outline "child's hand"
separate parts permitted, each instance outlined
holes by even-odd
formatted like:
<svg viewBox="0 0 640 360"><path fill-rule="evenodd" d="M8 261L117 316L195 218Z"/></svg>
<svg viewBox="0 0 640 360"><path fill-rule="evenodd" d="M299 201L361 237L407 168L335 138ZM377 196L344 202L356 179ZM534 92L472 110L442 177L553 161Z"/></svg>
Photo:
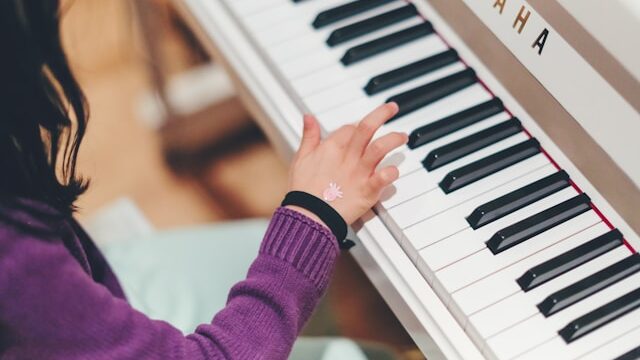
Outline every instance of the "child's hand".
<svg viewBox="0 0 640 360"><path fill-rule="evenodd" d="M314 117L305 115L303 136L300 147L292 163L289 179L289 191L303 191L324 199L323 193L333 183L340 187L343 196L328 202L344 219L349 225L360 217L379 200L382 190L396 180L399 176L398 169L394 166L386 167L376 172L376 168L382 159L392 150L408 142L407 134L400 133L391 133L372 141L374 134L383 124L397 113L399 107L394 102L380 106L368 115L357 125L345 125L321 141L319 125ZM307 211L294 207L297 210L317 220L318 219Z"/></svg>

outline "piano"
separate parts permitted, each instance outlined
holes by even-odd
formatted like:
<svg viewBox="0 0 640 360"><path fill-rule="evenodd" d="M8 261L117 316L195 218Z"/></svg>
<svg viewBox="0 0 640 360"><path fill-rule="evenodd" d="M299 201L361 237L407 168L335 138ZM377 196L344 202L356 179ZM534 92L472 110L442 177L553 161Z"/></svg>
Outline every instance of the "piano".
<svg viewBox="0 0 640 360"><path fill-rule="evenodd" d="M638 20L632 13L640 11L632 1L617 0L606 3L607 12L595 15L586 11L597 2L498 0L173 0L176 6L217 60L226 65L246 103L282 156L289 159L299 142L303 113L315 113L326 133L356 121L381 102L397 101L401 113L385 125L381 132L404 131L411 135L408 145L390 155L384 162L398 165L402 176L384 195L380 203L352 228L356 245L351 252L428 359L640 359L640 190L640 140L640 80L637 46L629 47L633 33L626 33L628 43L607 43L613 35L601 26L630 30L617 16Z"/></svg>

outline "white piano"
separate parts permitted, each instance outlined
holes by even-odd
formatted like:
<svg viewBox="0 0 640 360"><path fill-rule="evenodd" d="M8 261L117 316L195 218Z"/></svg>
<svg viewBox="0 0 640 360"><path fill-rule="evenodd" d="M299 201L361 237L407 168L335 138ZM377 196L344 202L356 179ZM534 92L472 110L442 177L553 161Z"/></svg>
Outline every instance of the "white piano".
<svg viewBox="0 0 640 360"><path fill-rule="evenodd" d="M398 165L402 176L381 202L355 226L356 245L351 252L428 359L635 359L640 357L640 240L640 140L640 49L632 43L640 32L640 6L636 1L502 0L173 0L217 60L224 63L237 82L242 97L282 155L289 158L299 142L303 113L315 113L326 133L358 119L382 102L394 99L400 105L401 115L385 125L383 131L403 131L410 134L410 143L384 160Z"/></svg>

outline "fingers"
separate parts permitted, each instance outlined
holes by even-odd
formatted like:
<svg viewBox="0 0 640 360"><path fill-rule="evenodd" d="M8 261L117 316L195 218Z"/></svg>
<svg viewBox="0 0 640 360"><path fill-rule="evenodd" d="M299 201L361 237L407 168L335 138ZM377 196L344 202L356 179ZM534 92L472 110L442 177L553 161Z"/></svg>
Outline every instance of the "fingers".
<svg viewBox="0 0 640 360"><path fill-rule="evenodd" d="M361 163L364 167L370 171L373 171L388 153L397 148L407 143L408 137L405 133L394 132L381 137L372 142L367 148L362 158Z"/></svg>
<svg viewBox="0 0 640 360"><path fill-rule="evenodd" d="M369 185L368 183L370 193L377 197L381 195L380 194L384 188L390 185L399 178L399 171L397 167L393 166L389 166L382 169L375 173L369 180Z"/></svg>
<svg viewBox="0 0 640 360"><path fill-rule="evenodd" d="M353 137L350 141L349 147L349 151L352 155L361 156L370 142L377 130L397 113L399 109L397 103L388 103L380 106L364 118L358 125Z"/></svg>
<svg viewBox="0 0 640 360"><path fill-rule="evenodd" d="M317 147L321 140L320 128L318 123L315 117L307 114L308 115L304 115L304 120L303 133L300 146L298 152L298 156L303 156L311 152Z"/></svg>

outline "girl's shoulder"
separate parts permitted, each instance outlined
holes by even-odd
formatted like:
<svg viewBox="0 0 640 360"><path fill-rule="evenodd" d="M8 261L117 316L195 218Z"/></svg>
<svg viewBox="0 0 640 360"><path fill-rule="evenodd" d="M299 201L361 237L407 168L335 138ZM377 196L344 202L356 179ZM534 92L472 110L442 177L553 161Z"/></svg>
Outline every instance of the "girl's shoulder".
<svg viewBox="0 0 640 360"><path fill-rule="evenodd" d="M65 214L45 202L38 200L22 198L0 198L0 242L25 236L41 238L46 239L60 233L60 231L68 226L68 220L70 215Z"/></svg>

